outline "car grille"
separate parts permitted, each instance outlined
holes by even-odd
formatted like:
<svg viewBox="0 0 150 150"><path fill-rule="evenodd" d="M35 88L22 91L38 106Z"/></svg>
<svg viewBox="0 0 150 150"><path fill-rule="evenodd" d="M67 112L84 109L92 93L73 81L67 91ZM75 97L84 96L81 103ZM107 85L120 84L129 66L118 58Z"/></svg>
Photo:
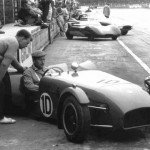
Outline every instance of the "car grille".
<svg viewBox="0 0 150 150"><path fill-rule="evenodd" d="M112 128L112 120L111 116L108 111L104 110L103 109L99 107L95 107L89 106L91 118L91 126L103 127L107 127Z"/></svg>
<svg viewBox="0 0 150 150"><path fill-rule="evenodd" d="M139 128L137 127L148 126L150 125L150 108L140 108L142 109L138 109L128 112L124 117L124 129Z"/></svg>

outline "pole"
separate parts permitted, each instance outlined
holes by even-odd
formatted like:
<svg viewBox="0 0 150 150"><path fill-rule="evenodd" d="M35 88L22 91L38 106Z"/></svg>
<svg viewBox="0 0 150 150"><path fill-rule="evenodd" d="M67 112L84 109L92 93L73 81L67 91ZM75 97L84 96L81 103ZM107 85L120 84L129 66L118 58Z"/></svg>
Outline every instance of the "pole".
<svg viewBox="0 0 150 150"><path fill-rule="evenodd" d="M4 23L5 25L5 1L3 0L3 13Z"/></svg>

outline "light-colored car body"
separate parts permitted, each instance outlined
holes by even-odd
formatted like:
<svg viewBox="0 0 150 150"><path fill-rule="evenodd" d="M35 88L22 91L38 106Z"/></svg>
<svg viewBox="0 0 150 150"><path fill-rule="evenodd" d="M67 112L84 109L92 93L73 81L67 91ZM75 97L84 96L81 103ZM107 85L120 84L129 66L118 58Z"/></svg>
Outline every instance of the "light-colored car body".
<svg viewBox="0 0 150 150"><path fill-rule="evenodd" d="M74 22L72 21L69 22L68 29L66 32L67 39L71 39L75 36L82 37L86 37L91 40L94 40L94 38L113 38L111 39L115 40L119 37L121 33L118 27L114 25L103 26L97 21L77 21L75 20Z"/></svg>

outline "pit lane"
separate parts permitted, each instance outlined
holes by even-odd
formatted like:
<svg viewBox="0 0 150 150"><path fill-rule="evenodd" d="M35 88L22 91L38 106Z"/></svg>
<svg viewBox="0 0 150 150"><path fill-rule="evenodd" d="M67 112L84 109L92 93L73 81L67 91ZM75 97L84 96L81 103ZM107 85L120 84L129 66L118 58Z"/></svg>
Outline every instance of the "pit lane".
<svg viewBox="0 0 150 150"><path fill-rule="evenodd" d="M126 132L122 132L114 133L110 131L91 129L88 137L86 141L82 144L74 144L67 141L63 131L58 129L55 122L50 122L41 121L21 116L15 116L17 123L13 125L0 125L0 150L39 150L43 149L48 150L48 149L53 150L95 150L104 149L119 150L128 149L137 150L150 149L150 127L130 131ZM137 84L143 86L143 82L144 78L148 75L147 71L134 59L132 55L128 53L122 45L117 41L113 41L110 39L97 39L93 41L89 41L85 38L77 38L77 37L72 40L66 40L66 37L59 37L50 45L49 45L45 51L47 52L47 56L46 65L47 65L65 62L69 65L74 61L81 62L88 60L91 60L98 64L98 69L102 70ZM150 32L148 26L144 21L149 13L149 10L137 10L133 9L131 10L111 9L111 15L122 20L127 20L131 21L135 23L133 30L129 31L128 35L119 37L119 41L120 40L139 58L150 68L150 62L149 58L150 54L149 50L150 48L150 41L149 43ZM146 15L145 19L141 17L138 16L143 16ZM130 18L126 17L130 16ZM138 19L140 22L139 24Z"/></svg>

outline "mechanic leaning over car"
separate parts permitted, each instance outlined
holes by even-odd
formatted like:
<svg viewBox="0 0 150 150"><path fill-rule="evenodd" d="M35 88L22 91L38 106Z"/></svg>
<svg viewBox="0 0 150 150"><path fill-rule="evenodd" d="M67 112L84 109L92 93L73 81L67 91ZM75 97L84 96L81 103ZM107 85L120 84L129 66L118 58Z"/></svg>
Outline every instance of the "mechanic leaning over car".
<svg viewBox="0 0 150 150"><path fill-rule="evenodd" d="M15 57L17 50L27 47L27 46L32 40L31 34L26 30L23 29L18 31L15 37L12 36L8 37L10 36L1 37L0 40L0 123L5 124L10 123L14 123L17 121L13 119L5 117L4 112L7 106L6 105L6 100L7 102L6 95L6 91L7 93L11 92L10 82L10 78L8 73L7 71L10 64L21 73L25 72L23 71L28 67L24 67L20 65L20 64Z"/></svg>
<svg viewBox="0 0 150 150"><path fill-rule="evenodd" d="M40 80L42 77L45 71L47 70L45 66L44 67L45 63L45 59L46 53L44 51L36 50L38 51L34 52L31 54L32 56L33 63L31 67L30 67L26 70L24 71L22 79L23 83L23 86L26 97L25 99L26 99L27 108L25 109L29 109L26 111L30 112L32 108L33 106L34 108L34 103L38 101L39 97L39 92L38 94L39 88L39 84Z"/></svg>

